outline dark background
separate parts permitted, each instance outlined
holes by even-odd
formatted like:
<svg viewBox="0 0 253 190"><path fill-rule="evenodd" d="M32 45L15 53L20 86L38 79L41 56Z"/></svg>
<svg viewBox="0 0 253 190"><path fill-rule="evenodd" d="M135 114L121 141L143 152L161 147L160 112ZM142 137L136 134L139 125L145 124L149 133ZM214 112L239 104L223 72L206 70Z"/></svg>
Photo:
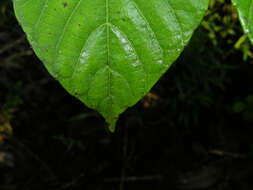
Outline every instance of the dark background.
<svg viewBox="0 0 253 190"><path fill-rule="evenodd" d="M48 73L33 52L26 40L24 35L13 14L11 0L0 0L0 190L44 190L48 189L61 190L115 190L138 189L155 190L177 189L208 190L252 190L253 164L253 50L240 25L236 11L229 1L221 0L212 0L205 18L180 57L152 89L150 93L137 104L120 116L117 127L117 131L113 134L109 133L102 117L94 111L89 109L76 99L68 94Z"/></svg>

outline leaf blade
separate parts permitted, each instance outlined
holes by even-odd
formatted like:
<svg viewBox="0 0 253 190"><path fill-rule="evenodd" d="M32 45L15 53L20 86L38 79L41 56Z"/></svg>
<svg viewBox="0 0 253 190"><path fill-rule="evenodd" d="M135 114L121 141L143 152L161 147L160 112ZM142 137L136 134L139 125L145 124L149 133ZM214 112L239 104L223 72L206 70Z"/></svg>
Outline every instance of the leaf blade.
<svg viewBox="0 0 253 190"><path fill-rule="evenodd" d="M189 40L194 30L198 25L203 17L208 5L208 0L150 0L148 3L144 0L33 0L14 0L15 13L36 53L43 62L48 70L62 85L69 93L77 97L89 107L95 109L104 116L113 132L118 116L129 107L137 103L152 87L180 54Z"/></svg>

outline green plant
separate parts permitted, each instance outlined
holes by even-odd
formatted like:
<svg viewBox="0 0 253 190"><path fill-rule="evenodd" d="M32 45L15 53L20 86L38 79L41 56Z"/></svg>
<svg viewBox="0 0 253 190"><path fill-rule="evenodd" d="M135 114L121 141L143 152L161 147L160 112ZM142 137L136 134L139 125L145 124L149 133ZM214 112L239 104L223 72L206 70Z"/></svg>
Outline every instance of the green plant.
<svg viewBox="0 0 253 190"><path fill-rule="evenodd" d="M118 116L129 107L135 104L148 92L161 76L171 65L175 61L189 41L194 31L202 19L208 6L209 0L151 0L147 3L143 0L93 0L88 3L81 0L72 1L68 0L14 0L15 13L20 23L36 53L43 62L48 70L63 86L69 93L75 96L89 107L95 109L105 117L111 131L114 131ZM232 0L237 6L243 27L252 42L253 40L251 19L253 11L253 6L250 6L251 0Z"/></svg>
<svg viewBox="0 0 253 190"><path fill-rule="evenodd" d="M235 114L242 114L242 117L245 123L249 123L252 124L253 122L252 116L253 114L253 95L251 94L249 95L245 98L243 100L239 100L234 103L233 108L234 109L232 109Z"/></svg>
<svg viewBox="0 0 253 190"><path fill-rule="evenodd" d="M240 20L246 34L248 34L250 40L253 44L253 1L251 0L232 0L232 1L237 8L239 15Z"/></svg>

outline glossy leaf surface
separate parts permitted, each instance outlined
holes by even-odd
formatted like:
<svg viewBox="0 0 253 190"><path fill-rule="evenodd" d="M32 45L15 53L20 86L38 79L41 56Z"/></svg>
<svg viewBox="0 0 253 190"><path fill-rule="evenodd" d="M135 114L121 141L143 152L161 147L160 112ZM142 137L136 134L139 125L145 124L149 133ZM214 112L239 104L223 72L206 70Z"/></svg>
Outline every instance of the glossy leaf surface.
<svg viewBox="0 0 253 190"><path fill-rule="evenodd" d="M33 48L37 55L43 62L48 70L62 85L69 93L75 96L89 107L95 109L104 116L113 132L118 116L129 107L137 103L154 85L180 54L203 17L208 6L208 0L86 0L14 0L15 13Z"/></svg>
<svg viewBox="0 0 253 190"><path fill-rule="evenodd" d="M253 0L232 0L233 3L236 7L238 11L240 21L242 25L245 32L246 33L247 33L250 40L253 45Z"/></svg>

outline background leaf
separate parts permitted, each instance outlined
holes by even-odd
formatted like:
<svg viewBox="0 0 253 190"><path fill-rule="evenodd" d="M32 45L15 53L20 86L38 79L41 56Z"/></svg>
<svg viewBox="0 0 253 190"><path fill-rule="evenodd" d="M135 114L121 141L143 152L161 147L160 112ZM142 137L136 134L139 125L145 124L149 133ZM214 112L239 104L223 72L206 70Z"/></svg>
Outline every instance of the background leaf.
<svg viewBox="0 0 253 190"><path fill-rule="evenodd" d="M242 25L245 32L246 33L247 33L249 38L252 44L253 42L253 0L232 0L233 4L237 7L238 12L240 21Z"/></svg>
<svg viewBox="0 0 253 190"><path fill-rule="evenodd" d="M48 70L63 86L69 93L77 97L89 107L95 109L104 116L113 132L118 115L141 99L151 88L176 59L180 54L189 40L194 30L200 22L208 5L209 0L149 0L148 4L145 0L40 0L14 0L14 6L16 15L37 55L43 62Z"/></svg>

